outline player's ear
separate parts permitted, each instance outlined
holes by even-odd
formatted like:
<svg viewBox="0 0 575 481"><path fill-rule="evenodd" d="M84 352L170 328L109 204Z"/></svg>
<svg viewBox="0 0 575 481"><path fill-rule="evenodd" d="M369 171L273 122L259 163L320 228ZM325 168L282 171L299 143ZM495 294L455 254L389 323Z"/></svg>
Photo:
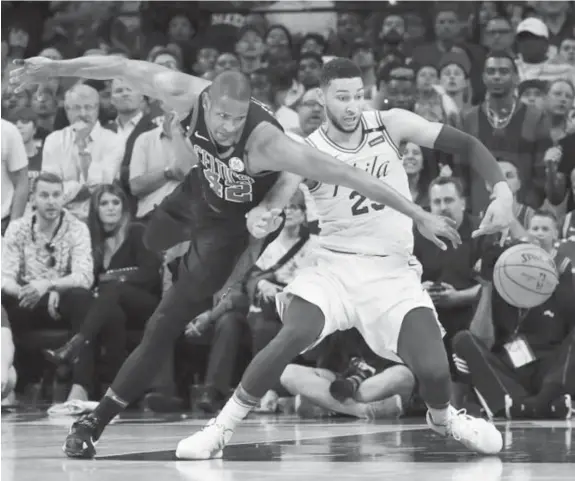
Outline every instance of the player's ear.
<svg viewBox="0 0 575 481"><path fill-rule="evenodd" d="M206 92L202 97L202 105L205 111L209 111L210 109L211 101L209 97L209 93Z"/></svg>

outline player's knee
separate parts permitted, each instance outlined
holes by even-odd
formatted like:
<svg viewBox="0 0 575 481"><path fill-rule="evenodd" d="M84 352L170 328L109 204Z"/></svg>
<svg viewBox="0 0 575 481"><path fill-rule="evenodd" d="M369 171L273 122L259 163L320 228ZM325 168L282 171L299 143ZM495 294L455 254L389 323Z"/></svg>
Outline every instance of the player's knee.
<svg viewBox="0 0 575 481"><path fill-rule="evenodd" d="M302 368L303 367L295 364L288 364L284 370L280 378L280 382L283 387L292 394L296 394L295 389L296 384L297 386L297 381L301 373Z"/></svg>

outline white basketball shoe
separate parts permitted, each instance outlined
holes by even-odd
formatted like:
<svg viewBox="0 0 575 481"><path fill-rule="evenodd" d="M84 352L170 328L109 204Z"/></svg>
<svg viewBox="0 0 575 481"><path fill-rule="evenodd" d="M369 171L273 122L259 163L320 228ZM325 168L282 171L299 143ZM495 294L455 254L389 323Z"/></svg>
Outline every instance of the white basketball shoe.
<svg viewBox="0 0 575 481"><path fill-rule="evenodd" d="M210 420L202 430L180 441L177 446L176 455L177 459L201 460L222 458L223 453L223 449L233 435L233 431L222 424L216 423L216 418Z"/></svg>
<svg viewBox="0 0 575 481"><path fill-rule="evenodd" d="M467 415L465 410L457 411L454 407L450 406L447 424L443 425L438 425L434 423L428 410L426 417L428 426L437 433L445 437L451 437L464 445L469 449L484 454L496 454L501 451L503 444L502 434L498 431L494 425L481 418L477 418Z"/></svg>

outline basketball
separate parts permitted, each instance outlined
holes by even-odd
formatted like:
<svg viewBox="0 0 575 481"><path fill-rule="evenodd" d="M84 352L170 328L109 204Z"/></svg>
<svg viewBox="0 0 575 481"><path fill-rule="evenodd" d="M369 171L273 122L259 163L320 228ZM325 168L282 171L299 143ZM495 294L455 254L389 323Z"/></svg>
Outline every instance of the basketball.
<svg viewBox="0 0 575 481"><path fill-rule="evenodd" d="M545 302L553 293L558 283L558 274L552 257L540 247L530 244L521 244L512 247L503 252L495 264L493 278L495 287L500 296L509 304L518 308L533 308Z"/></svg>

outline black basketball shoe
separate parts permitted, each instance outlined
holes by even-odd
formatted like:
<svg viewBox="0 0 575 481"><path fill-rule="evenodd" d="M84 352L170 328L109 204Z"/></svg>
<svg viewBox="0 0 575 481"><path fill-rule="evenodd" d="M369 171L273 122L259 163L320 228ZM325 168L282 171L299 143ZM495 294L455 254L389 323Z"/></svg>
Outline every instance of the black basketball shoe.
<svg viewBox="0 0 575 481"><path fill-rule="evenodd" d="M100 423L98 418L92 414L88 414L79 418L71 427L62 449L67 456L71 458L92 459L96 454L95 446L101 433Z"/></svg>

